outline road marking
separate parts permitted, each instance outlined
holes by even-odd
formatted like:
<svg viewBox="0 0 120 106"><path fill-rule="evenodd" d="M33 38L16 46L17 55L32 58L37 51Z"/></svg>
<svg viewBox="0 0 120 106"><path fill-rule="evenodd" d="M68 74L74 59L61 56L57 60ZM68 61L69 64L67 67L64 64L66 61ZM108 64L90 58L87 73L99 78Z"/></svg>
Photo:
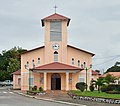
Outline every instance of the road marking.
<svg viewBox="0 0 120 106"><path fill-rule="evenodd" d="M9 92L9 93L14 94L13 92Z"/></svg>
<svg viewBox="0 0 120 106"><path fill-rule="evenodd" d="M4 91L3 91L3 93L8 93Z"/></svg>
<svg viewBox="0 0 120 106"><path fill-rule="evenodd" d="M4 92L0 92L0 94L5 93L3 94L11 93L9 94L14 94L14 92L10 92L2 91Z"/></svg>

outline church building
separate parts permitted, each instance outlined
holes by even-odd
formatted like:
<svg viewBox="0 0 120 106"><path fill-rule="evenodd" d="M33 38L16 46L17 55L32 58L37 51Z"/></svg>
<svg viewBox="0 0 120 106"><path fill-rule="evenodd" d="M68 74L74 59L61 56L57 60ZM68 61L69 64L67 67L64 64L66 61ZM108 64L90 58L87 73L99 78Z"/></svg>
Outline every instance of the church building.
<svg viewBox="0 0 120 106"><path fill-rule="evenodd" d="M22 91L30 90L33 86L37 86L37 88L42 87L45 91L48 90L67 90L65 91L71 90L75 90L76 88L75 86L77 82L84 82L90 85L90 82L93 77L91 66L92 62L92 58L94 54L85 50L80 49L80 48L69 45L68 44L68 38L67 29L69 25L70 21L70 17L69 19L68 17L55 13L51 15L46 17L41 20L42 26L43 28L44 26L44 46L38 47L28 51L21 54L21 70L16 71L18 72L13 73L13 79L14 83L13 88L15 88L20 87ZM89 68L87 69L85 71L85 68ZM18 85L19 82L19 87Z"/></svg>

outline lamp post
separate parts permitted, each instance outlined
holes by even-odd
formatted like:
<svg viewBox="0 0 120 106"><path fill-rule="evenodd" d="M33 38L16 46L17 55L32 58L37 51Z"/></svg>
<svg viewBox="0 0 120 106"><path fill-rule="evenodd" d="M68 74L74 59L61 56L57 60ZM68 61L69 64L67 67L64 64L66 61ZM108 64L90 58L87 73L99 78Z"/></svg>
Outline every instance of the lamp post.
<svg viewBox="0 0 120 106"><path fill-rule="evenodd" d="M28 65L25 65L25 69L29 70L28 71L28 77L29 81L28 79L29 90L30 92L30 71Z"/></svg>
<svg viewBox="0 0 120 106"><path fill-rule="evenodd" d="M86 63L84 61L83 65L84 63L84 69L86 72L86 85L88 85L87 83L88 77L87 72L88 74L88 70L92 68L92 64L91 63L89 67L86 67ZM87 90L87 86L86 87L86 92Z"/></svg>

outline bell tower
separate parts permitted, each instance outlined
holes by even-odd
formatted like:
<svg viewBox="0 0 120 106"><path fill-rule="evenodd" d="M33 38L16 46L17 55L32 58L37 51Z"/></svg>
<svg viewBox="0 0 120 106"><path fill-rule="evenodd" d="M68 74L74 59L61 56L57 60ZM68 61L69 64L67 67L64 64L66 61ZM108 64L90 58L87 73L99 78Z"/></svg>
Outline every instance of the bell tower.
<svg viewBox="0 0 120 106"><path fill-rule="evenodd" d="M42 25L45 29L44 30L44 37L45 53L45 64L52 63L52 62L56 62L67 63L67 28L69 25L70 19L66 17L56 13L53 14L47 17L42 19L41 22L42 20Z"/></svg>

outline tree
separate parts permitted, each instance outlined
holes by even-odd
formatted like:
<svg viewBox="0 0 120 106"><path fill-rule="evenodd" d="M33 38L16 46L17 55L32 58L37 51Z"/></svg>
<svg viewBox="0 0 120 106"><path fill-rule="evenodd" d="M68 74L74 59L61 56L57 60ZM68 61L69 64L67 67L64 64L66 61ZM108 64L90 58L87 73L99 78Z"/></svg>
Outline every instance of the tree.
<svg viewBox="0 0 120 106"><path fill-rule="evenodd" d="M111 72L120 72L120 62L116 62L114 66L113 66L108 69L107 69L106 73Z"/></svg>
<svg viewBox="0 0 120 106"><path fill-rule="evenodd" d="M117 78L109 74L104 78L107 84L114 83Z"/></svg>
<svg viewBox="0 0 120 106"><path fill-rule="evenodd" d="M20 62L21 58L20 54L26 51L26 50L19 47L15 47L7 51L5 50L4 49L0 55L0 80L4 80L3 81L8 79L11 80L12 80L12 76L11 73L19 69L20 69L20 65L21 63Z"/></svg>
<svg viewBox="0 0 120 106"><path fill-rule="evenodd" d="M92 84L95 85L95 86L98 90L99 94L101 90L101 87L105 85L106 84L106 80L105 82L104 78L98 78L96 81L94 80L91 81Z"/></svg>

